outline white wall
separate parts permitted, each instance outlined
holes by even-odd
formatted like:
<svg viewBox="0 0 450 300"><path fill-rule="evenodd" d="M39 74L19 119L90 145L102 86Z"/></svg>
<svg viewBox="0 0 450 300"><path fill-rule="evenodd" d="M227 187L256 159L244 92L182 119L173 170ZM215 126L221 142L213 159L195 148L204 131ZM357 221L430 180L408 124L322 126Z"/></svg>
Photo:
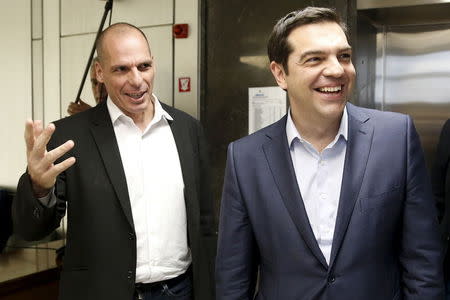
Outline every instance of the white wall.
<svg viewBox="0 0 450 300"><path fill-rule="evenodd" d="M24 124L27 117L43 120L47 123L65 116L68 103L74 101L92 45L97 30L107 1L97 0L25 0L6 1L0 0L0 36L8 47L0 47L0 53L6 67L0 78L4 107L0 112L0 139L9 146L3 147L0 158L0 187L15 188L20 174L26 169L25 145L23 140ZM162 101L181 109L197 117L198 105L198 0L114 0L112 23L123 21L139 26L147 35L156 62L157 74L155 80L155 92ZM188 38L183 40L172 40L172 27L174 23L189 23L190 34ZM178 77L191 77L191 93L178 93ZM82 93L81 98L90 104L94 104L88 79Z"/></svg>
<svg viewBox="0 0 450 300"><path fill-rule="evenodd" d="M17 0L13 1L0 1L0 35L2 42L0 49L0 56L2 59L2 72L0 72L0 80L2 95L0 114L0 140L2 144L0 159L0 186L11 187L15 187L20 174L25 170L25 144L23 138L25 120L32 117L32 65L31 52L32 48L31 39L31 5L30 0Z"/></svg>
<svg viewBox="0 0 450 300"><path fill-rule="evenodd" d="M199 117L199 100L200 95L199 84L199 34L199 8L200 4L198 0L175 0L175 24L182 24L187 23L189 27L189 34L187 39L174 39L175 46L174 60L175 64L174 73L174 89L175 93L174 106L190 114L195 117ZM178 85L178 77L189 77L191 80L191 92L179 92Z"/></svg>

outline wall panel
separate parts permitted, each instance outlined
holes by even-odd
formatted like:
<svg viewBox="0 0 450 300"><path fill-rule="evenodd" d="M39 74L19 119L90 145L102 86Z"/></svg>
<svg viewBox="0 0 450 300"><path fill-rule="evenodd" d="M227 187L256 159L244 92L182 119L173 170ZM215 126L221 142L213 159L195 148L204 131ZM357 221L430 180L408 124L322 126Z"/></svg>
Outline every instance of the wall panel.
<svg viewBox="0 0 450 300"><path fill-rule="evenodd" d="M199 5L197 0L177 0L175 6L175 23L187 23L189 26L189 33L188 38L176 39L174 41L175 46L174 59L175 66L174 71L174 106L190 114L195 117L199 117L198 111L199 103L199 83L198 79L199 75L199 39L198 26ZM178 77L189 77L191 81L190 83L191 91L189 92L179 92L178 87Z"/></svg>
<svg viewBox="0 0 450 300"><path fill-rule="evenodd" d="M60 118L60 29L59 0L44 0L43 4L43 82L44 112L44 122L47 123Z"/></svg>
<svg viewBox="0 0 450 300"><path fill-rule="evenodd" d="M95 37L94 33L61 38L61 116L66 116L69 103L75 101L78 90L89 56ZM90 80L90 75L88 74L82 93L80 97L83 101L91 105L91 106L95 105L95 100L92 94Z"/></svg>
<svg viewBox="0 0 450 300"><path fill-rule="evenodd" d="M42 0L31 0L32 10L32 38L35 39L42 39L42 21L43 23L42 16L42 7L43 5Z"/></svg>
<svg viewBox="0 0 450 300"><path fill-rule="evenodd" d="M0 35L2 41L6 41L7 46L0 47L0 57L3 57L2 62L3 72L0 72L0 80L2 87L2 109L0 109L0 139L3 144L0 157L0 187L15 187L20 175L24 171L26 166L25 145L23 137L25 120L32 117L31 54L31 4L30 0L18 0L14 1L0 1Z"/></svg>
<svg viewBox="0 0 450 300"><path fill-rule="evenodd" d="M33 89L33 118L38 120L42 120L44 116L44 110L43 87L43 59L42 54L43 56L42 47L43 45L42 40L32 40L32 54L33 68L32 73Z"/></svg>
<svg viewBox="0 0 450 300"><path fill-rule="evenodd" d="M144 0L126 0L121 1L114 1L114 12L112 17L113 23L118 22L128 22L140 27L144 27L158 25L169 24L173 24L173 0L150 0L152 1Z"/></svg>
<svg viewBox="0 0 450 300"><path fill-rule="evenodd" d="M63 36L76 34L97 32L104 10L104 8L106 1L94 0L61 0L61 35Z"/></svg>
<svg viewBox="0 0 450 300"><path fill-rule="evenodd" d="M173 55L172 32L172 25L167 25L165 26L152 27L146 28L142 28L143 31L147 36L156 65L156 75L154 85L154 91L160 101L172 106L173 100L172 90L173 72Z"/></svg>
<svg viewBox="0 0 450 300"><path fill-rule="evenodd" d="M128 22L140 27L164 24L171 24L173 19L173 0L154 0L150 1L144 0L129 0L117 1L113 1L112 23L119 22ZM61 27L61 33L63 36L84 33L91 33L97 31L103 14L106 1L92 0L61 0L61 16L62 20Z"/></svg>

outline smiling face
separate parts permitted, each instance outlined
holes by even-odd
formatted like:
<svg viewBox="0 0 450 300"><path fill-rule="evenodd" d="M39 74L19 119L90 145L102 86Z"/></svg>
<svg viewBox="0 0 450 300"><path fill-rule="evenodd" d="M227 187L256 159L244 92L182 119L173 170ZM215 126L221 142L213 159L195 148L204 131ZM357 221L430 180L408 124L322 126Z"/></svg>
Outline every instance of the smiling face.
<svg viewBox="0 0 450 300"><path fill-rule="evenodd" d="M114 104L126 115L130 117L134 120L141 120L150 114L152 118L153 110L152 94L155 71L153 60L147 41L138 30L131 29L123 31L117 32L113 30L104 36L102 46L102 57L99 63L96 64L97 79L105 84L107 92Z"/></svg>
<svg viewBox="0 0 450 300"><path fill-rule="evenodd" d="M288 37L288 42L293 50L288 58L286 71L281 64L272 61L270 66L279 86L287 91L292 110L299 112L304 117L314 121L329 120L335 121L340 120L345 105L351 93L355 78L355 70L351 60L351 48L342 29L336 22L322 22L299 26L291 31Z"/></svg>

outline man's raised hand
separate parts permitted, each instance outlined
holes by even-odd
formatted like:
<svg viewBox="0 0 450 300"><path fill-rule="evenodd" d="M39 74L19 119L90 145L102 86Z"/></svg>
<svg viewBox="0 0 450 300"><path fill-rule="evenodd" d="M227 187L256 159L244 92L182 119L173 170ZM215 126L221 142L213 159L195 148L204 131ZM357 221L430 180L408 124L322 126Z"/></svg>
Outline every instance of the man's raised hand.
<svg viewBox="0 0 450 300"><path fill-rule="evenodd" d="M25 138L27 154L28 172L31 179L34 193L36 197L43 197L47 195L56 182L56 177L75 163L75 158L73 157L68 158L58 164L54 164L55 161L73 148L74 142L70 140L50 151L47 151L47 145L55 129L55 125L51 123L44 129L43 126L42 121L27 120L25 128Z"/></svg>

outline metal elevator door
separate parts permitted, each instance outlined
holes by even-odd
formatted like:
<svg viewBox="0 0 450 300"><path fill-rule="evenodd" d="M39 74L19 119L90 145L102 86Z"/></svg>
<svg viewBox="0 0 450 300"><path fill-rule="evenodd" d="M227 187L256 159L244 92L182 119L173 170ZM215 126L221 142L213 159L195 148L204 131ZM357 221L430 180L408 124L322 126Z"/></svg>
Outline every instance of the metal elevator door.
<svg viewBox="0 0 450 300"><path fill-rule="evenodd" d="M429 168L433 165L436 145L442 125L450 116L450 24L439 25L383 26L378 32L376 38L376 57L375 68L376 72L374 90L374 106L382 110L400 112L408 114L413 118L424 148L426 161Z"/></svg>

